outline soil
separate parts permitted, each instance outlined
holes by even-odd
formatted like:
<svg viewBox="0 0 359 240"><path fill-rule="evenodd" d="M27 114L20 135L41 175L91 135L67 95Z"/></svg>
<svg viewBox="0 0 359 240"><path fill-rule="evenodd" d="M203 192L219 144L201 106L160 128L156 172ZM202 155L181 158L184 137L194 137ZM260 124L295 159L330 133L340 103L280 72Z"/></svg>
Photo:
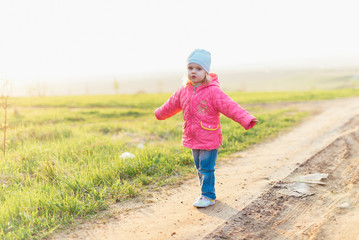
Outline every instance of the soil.
<svg viewBox="0 0 359 240"><path fill-rule="evenodd" d="M142 201L132 201L111 206L110 210L113 217L103 218L82 223L73 229L56 234L51 239L192 239L345 239L359 240L359 166L359 98L345 99L294 104L297 107L315 110L316 114L295 128L269 141L233 155L229 158L218 161L216 168L216 189L217 197L216 204L208 208L198 209L192 206L193 201L199 194L198 181L195 177L178 186L153 194L152 198ZM316 173L329 174L325 178L309 183L303 180L303 176Z"/></svg>

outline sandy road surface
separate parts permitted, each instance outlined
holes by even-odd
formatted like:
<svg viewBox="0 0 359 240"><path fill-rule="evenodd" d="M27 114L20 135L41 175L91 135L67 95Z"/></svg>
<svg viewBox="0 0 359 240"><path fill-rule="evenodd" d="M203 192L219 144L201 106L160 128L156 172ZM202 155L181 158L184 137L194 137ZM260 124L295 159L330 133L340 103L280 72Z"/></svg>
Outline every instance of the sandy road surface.
<svg viewBox="0 0 359 240"><path fill-rule="evenodd" d="M354 230L348 231L359 224L359 184L358 179L359 167L359 98L312 102L302 105L318 110L317 114L291 131L269 142L258 145L248 150L241 152L227 160L218 162L216 169L216 184L217 200L215 205L205 209L192 208L192 202L199 194L197 178L187 181L179 187L162 193L155 196L155 201L140 207L133 206L132 210L122 212L114 219L82 224L73 231L60 233L54 236L53 239L213 239L339 239L359 239L359 231ZM283 193L297 176L316 172L329 173L324 185L313 184L309 187L313 195L294 197ZM113 208L124 209L132 206L118 204Z"/></svg>

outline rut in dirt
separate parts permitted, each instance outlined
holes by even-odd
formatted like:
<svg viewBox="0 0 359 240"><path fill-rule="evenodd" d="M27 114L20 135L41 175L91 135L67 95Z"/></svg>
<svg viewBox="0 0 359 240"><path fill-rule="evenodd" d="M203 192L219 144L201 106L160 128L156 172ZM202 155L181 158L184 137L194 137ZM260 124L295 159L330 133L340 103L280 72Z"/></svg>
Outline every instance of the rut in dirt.
<svg viewBox="0 0 359 240"><path fill-rule="evenodd" d="M345 218L345 214L357 214L359 205L359 114L345 124L342 130L347 133L338 138L326 147L307 160L295 169L291 174L281 181L275 183L270 189L223 224L210 234L205 237L205 239L327 239L335 239L339 236L333 236L333 226L340 226L337 222L337 218ZM301 176L315 173L325 173L329 175L323 182L323 184L308 184L309 187L308 194L288 194L289 187ZM353 239L357 239L353 234ZM352 228L358 228L353 225ZM352 239L347 235L348 239Z"/></svg>

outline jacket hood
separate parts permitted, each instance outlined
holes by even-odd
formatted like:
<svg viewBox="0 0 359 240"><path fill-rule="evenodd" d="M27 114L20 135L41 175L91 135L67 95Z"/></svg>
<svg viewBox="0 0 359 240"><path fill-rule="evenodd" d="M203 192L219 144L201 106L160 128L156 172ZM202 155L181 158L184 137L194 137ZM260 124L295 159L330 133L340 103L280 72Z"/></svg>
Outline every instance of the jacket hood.
<svg viewBox="0 0 359 240"><path fill-rule="evenodd" d="M217 74L213 73L210 73L209 76L210 76L212 80L211 81L208 85L210 86L215 85L213 86L218 86L218 87L220 86Z"/></svg>

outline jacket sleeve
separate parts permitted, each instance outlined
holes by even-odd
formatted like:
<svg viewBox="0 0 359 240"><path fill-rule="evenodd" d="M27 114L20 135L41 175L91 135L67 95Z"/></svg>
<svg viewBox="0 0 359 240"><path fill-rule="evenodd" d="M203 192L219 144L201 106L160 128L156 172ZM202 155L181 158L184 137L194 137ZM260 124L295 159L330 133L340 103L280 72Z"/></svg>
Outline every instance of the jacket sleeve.
<svg viewBox="0 0 359 240"><path fill-rule="evenodd" d="M221 89L217 88L214 93L213 99L215 104L214 104L217 111L221 113L235 121L239 123L243 128L247 130L251 128L257 123L252 120L256 120L256 118L250 114L237 103L231 99L228 95L224 93Z"/></svg>
<svg viewBox="0 0 359 240"><path fill-rule="evenodd" d="M180 105L180 95L181 89L178 89L163 105L155 110L155 115L158 120L164 120L174 115L182 110L181 106Z"/></svg>

